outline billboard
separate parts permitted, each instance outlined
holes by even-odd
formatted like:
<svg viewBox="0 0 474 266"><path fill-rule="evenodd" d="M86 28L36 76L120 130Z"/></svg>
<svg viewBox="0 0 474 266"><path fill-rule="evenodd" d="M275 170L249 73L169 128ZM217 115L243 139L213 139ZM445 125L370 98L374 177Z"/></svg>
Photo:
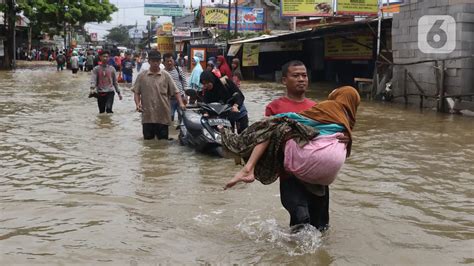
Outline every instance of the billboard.
<svg viewBox="0 0 474 266"><path fill-rule="evenodd" d="M228 22L228 9L226 8L211 8L207 7L205 8L204 9L204 23L207 24L227 24Z"/></svg>
<svg viewBox="0 0 474 266"><path fill-rule="evenodd" d="M239 7L237 15L237 25L238 31L263 31L265 28L265 10L262 8L243 7ZM232 30L235 28L235 9L231 9L231 24L230 26ZM218 29L227 29L227 21L223 24L218 25Z"/></svg>
<svg viewBox="0 0 474 266"><path fill-rule="evenodd" d="M182 6L179 6L177 2L173 0L144 0L144 15L155 16L165 16L180 17L184 16L184 10Z"/></svg>
<svg viewBox="0 0 474 266"><path fill-rule="evenodd" d="M358 1L350 0L338 0L336 6L337 4L337 14L342 15L350 15L371 16L378 16L378 0L356 0Z"/></svg>
<svg viewBox="0 0 474 266"><path fill-rule="evenodd" d="M308 16L312 17L321 16L332 16L334 11L333 6L333 0L315 0L311 1L305 0L281 0L280 5L281 15L285 17L291 17Z"/></svg>
<svg viewBox="0 0 474 266"><path fill-rule="evenodd" d="M332 60L368 60L372 59L373 53L372 49L367 48L369 47L373 47L373 36L369 33L352 36L345 38L334 36L328 36L324 38L325 50L325 59ZM364 46L360 45L359 43L366 45Z"/></svg>

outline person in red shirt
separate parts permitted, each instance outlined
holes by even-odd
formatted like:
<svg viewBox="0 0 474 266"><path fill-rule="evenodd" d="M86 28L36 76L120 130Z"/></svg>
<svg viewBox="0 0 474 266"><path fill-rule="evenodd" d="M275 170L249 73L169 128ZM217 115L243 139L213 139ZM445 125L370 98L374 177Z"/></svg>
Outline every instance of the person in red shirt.
<svg viewBox="0 0 474 266"><path fill-rule="evenodd" d="M329 224L329 187L324 185L324 195L316 195L311 192L294 176L280 177L280 194L281 202L284 207L290 214L290 224L296 231L301 225L310 224L321 231L326 230ZM305 94L308 88L308 79L306 67L303 62L295 60L287 63L282 67L282 82L286 87L286 95L274 100L267 105L265 111L265 116L270 116L282 113L291 112L300 112L310 108L317 103L307 98Z"/></svg>

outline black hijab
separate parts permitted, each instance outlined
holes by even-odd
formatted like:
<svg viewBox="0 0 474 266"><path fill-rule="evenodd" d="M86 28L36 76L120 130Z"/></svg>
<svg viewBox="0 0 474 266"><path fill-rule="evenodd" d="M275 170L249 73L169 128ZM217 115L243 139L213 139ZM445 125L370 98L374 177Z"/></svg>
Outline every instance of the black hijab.
<svg viewBox="0 0 474 266"><path fill-rule="evenodd" d="M244 97L242 93L238 88L233 81L225 77L220 79L216 75L210 71L206 70L201 74L200 79L200 83L206 83L210 82L214 85L212 89L204 92L204 97L203 101L206 103L214 102L218 102L227 103L228 100L232 98L232 95L236 92L240 94L240 97L235 101L231 101L230 104L236 103L241 107L244 101Z"/></svg>

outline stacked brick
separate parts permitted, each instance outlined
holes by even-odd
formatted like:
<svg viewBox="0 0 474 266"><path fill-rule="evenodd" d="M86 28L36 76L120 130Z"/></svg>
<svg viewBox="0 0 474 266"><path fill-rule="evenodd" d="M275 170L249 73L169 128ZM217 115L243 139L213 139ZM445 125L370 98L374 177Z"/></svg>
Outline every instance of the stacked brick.
<svg viewBox="0 0 474 266"><path fill-rule="evenodd" d="M405 0L405 4L401 6L400 12L393 17L392 30L392 42L394 63L409 63L430 60L439 60L441 66L441 60L445 60L445 92L449 95L454 95L474 93L474 40L474 0ZM423 53L419 48L418 41L419 19L426 15L448 15L454 18L456 28L455 49L449 53ZM423 89L427 95L436 95L438 91L435 73L434 62L425 63L403 66L395 66L393 72L393 85L394 95L404 95L404 70L408 70ZM419 93L413 81L408 78L407 87L408 93ZM436 100L432 99L425 103L426 107L436 107ZM412 96L408 98L410 103L418 103L420 97ZM397 98L397 101L403 101L403 98ZM455 59L453 58L468 57L463 59Z"/></svg>

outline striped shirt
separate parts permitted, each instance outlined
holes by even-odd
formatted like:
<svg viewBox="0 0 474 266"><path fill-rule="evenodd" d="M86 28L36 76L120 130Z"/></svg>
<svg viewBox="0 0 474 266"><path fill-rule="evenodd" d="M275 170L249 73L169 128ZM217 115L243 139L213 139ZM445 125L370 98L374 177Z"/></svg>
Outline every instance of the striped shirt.
<svg viewBox="0 0 474 266"><path fill-rule="evenodd" d="M171 76L177 87L181 95L185 95L185 91L188 87L186 77L182 69L178 66L177 66L170 70L166 70ZM177 68L179 68L179 73L177 69Z"/></svg>

